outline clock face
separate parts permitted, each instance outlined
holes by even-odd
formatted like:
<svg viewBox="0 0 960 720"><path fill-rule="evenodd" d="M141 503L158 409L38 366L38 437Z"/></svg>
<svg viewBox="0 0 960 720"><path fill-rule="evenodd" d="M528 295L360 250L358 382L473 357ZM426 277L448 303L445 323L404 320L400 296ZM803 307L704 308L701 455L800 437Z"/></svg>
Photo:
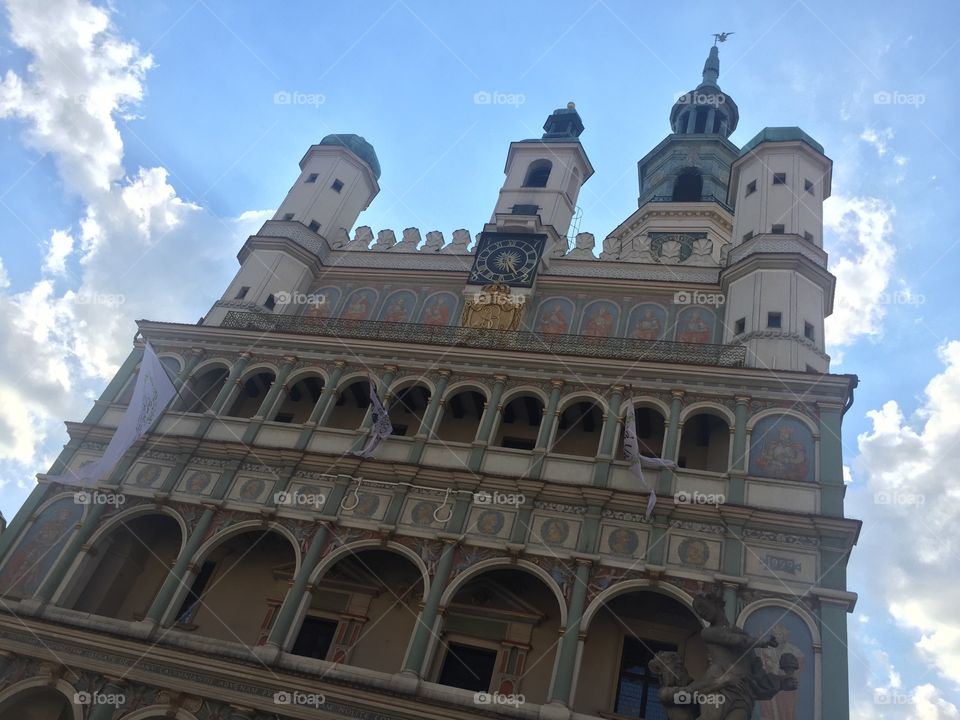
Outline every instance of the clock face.
<svg viewBox="0 0 960 720"><path fill-rule="evenodd" d="M523 235L516 234L508 235L497 233L483 233L479 241L473 267L468 280L468 284L486 284L501 283L515 287L532 287L545 242L546 236L529 234Z"/></svg>

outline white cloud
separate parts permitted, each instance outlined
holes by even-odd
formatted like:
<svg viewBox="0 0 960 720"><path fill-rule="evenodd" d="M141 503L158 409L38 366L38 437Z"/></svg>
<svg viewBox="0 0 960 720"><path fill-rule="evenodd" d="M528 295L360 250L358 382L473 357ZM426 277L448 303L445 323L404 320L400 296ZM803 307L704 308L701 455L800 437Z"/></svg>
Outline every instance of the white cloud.
<svg viewBox="0 0 960 720"><path fill-rule="evenodd" d="M45 2L12 0L9 4L10 39L31 57L24 75L8 71L0 83L0 117L23 120L25 142L37 152L53 157L67 191L80 197L84 210L76 232L51 231L39 282L19 293L0 293L0 359L5 371L0 381L0 471L5 482L16 477L22 488L65 439L61 419L82 417L96 393L130 350L137 318L193 322L205 312L235 271L237 246L266 219L264 212L245 212L240 218L223 220L178 196L164 167L140 168L128 175L123 166L123 141L114 118L128 117L144 94L143 78L153 61L133 44L116 36L107 11L80 0ZM9 286L0 264L0 290ZM75 277L67 277L67 266L79 268Z"/></svg>
<svg viewBox="0 0 960 720"><path fill-rule="evenodd" d="M836 195L824 202L824 227L829 236L830 269L837 278L833 315L826 320L827 343L831 346L845 346L862 337L876 337L881 334L887 289L890 281L896 254L895 246L891 241L893 208L877 198L852 198Z"/></svg>
<svg viewBox="0 0 960 720"><path fill-rule="evenodd" d="M871 127L866 127L860 135L860 139L872 146L880 157L884 156L888 150L888 143L894 138L894 131L889 127L878 131Z"/></svg>
<svg viewBox="0 0 960 720"><path fill-rule="evenodd" d="M881 409L868 412L873 428L857 437L860 453L854 464L854 476L867 479L868 491L850 510L863 518L865 526L860 551L865 556L883 558L884 572L869 577L876 583L866 591L883 602L897 623L916 638L914 648L917 656L933 666L941 676L960 685L960 618L955 611L960 604L960 585L943 581L956 575L954 566L960 547L960 537L956 530L956 519L960 514L960 498L953 471L960 463L960 341L949 342L939 350L944 369L926 385L922 406L909 420L895 401L886 402ZM949 717L933 698L922 694L920 699L928 709L923 717Z"/></svg>

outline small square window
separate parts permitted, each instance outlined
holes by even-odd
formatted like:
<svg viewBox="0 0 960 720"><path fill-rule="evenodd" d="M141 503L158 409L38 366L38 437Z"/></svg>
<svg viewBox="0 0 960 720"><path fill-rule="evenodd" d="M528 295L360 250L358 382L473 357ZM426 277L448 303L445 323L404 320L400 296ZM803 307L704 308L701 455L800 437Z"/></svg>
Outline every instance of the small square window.
<svg viewBox="0 0 960 720"><path fill-rule="evenodd" d="M319 177L318 173L310 173L305 180L305 183L315 183Z"/></svg>
<svg viewBox="0 0 960 720"><path fill-rule="evenodd" d="M274 295L270 293L264 303L265 308L272 311L276 305L276 301Z"/></svg>
<svg viewBox="0 0 960 720"><path fill-rule="evenodd" d="M338 179L335 179L330 188L339 194L344 186L344 183Z"/></svg>
<svg viewBox="0 0 960 720"><path fill-rule="evenodd" d="M308 224L308 229L314 232L318 231L320 227L320 223L314 220L313 220Z"/></svg>
<svg viewBox="0 0 960 720"><path fill-rule="evenodd" d="M772 185L786 185L786 173L774 173Z"/></svg>
<svg viewBox="0 0 960 720"><path fill-rule="evenodd" d="M749 240L752 239L752 238L754 234L752 230L744 234L742 238L744 242Z"/></svg>
<svg viewBox="0 0 960 720"><path fill-rule="evenodd" d="M784 234L785 230L785 226L782 224L776 224L771 226L771 234Z"/></svg>
<svg viewBox="0 0 960 720"><path fill-rule="evenodd" d="M235 296L235 299L240 300L245 298L250 288L249 286L242 286L239 290Z"/></svg>
<svg viewBox="0 0 960 720"><path fill-rule="evenodd" d="M804 322L804 336L811 341L815 341L815 330L814 325L808 322Z"/></svg>
<svg viewBox="0 0 960 720"><path fill-rule="evenodd" d="M805 240L809 242L813 242L814 238L813 234L808 231L804 231L803 236Z"/></svg>
<svg viewBox="0 0 960 720"><path fill-rule="evenodd" d="M768 312L767 328L782 328L782 314L779 312Z"/></svg>
<svg viewBox="0 0 960 720"><path fill-rule="evenodd" d="M752 180L754 181L749 182L746 187L745 196L748 196L757 190L757 180Z"/></svg>
<svg viewBox="0 0 960 720"><path fill-rule="evenodd" d="M741 318L735 321L735 335L739 335L745 333L745 318Z"/></svg>
<svg viewBox="0 0 960 720"><path fill-rule="evenodd" d="M285 221L289 221L293 220L294 216L294 213L285 213L282 219Z"/></svg>
<svg viewBox="0 0 960 720"><path fill-rule="evenodd" d="M804 183L804 187L805 191L811 194L814 194L814 184L805 178Z"/></svg>

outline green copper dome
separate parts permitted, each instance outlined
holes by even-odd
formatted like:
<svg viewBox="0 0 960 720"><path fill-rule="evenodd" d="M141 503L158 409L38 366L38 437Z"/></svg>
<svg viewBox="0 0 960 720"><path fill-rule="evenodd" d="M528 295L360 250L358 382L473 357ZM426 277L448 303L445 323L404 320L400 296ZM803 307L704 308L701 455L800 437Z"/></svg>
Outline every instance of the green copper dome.
<svg viewBox="0 0 960 720"><path fill-rule="evenodd" d="M816 141L799 127L766 127L752 139L744 145L740 152L740 156L746 155L761 143L768 142L786 142L799 141L807 144L819 153L824 154L824 147Z"/></svg>
<svg viewBox="0 0 960 720"><path fill-rule="evenodd" d="M381 175L381 170L379 162L373 146L361 136L354 134L331 134L326 136L320 141L319 145L337 145L345 147L350 150L369 165L378 181Z"/></svg>

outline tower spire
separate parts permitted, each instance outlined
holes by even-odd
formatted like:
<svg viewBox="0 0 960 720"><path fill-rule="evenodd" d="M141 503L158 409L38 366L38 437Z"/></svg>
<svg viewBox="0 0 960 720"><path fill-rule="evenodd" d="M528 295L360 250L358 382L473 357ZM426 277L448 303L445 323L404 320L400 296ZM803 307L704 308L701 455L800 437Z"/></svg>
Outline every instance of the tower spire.
<svg viewBox="0 0 960 720"><path fill-rule="evenodd" d="M717 82L719 76L720 68L718 48L716 44L710 48L708 57L705 62L702 75L703 79L702 85L708 85L714 87L718 87Z"/></svg>

